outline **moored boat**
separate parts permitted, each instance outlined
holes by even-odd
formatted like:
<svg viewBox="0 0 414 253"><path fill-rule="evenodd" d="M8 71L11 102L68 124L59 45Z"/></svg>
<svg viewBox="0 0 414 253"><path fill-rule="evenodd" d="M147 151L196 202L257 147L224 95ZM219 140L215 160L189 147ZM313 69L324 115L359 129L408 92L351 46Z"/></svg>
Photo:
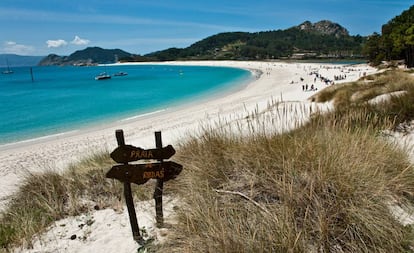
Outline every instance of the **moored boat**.
<svg viewBox="0 0 414 253"><path fill-rule="evenodd" d="M125 76L129 74L126 72L117 72L119 73L115 73L114 76Z"/></svg>
<svg viewBox="0 0 414 253"><path fill-rule="evenodd" d="M7 70L5 70L1 73L6 74L11 74L14 72L10 69L8 61L6 58Z"/></svg>
<svg viewBox="0 0 414 253"><path fill-rule="evenodd" d="M110 79L111 77L111 75L110 75L105 72L102 73L95 77L95 80L101 80Z"/></svg>

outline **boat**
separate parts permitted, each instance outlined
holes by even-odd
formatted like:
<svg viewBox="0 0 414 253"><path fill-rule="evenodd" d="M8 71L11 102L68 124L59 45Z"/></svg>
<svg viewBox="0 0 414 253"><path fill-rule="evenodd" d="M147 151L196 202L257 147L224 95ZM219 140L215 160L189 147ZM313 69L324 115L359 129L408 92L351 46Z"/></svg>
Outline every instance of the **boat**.
<svg viewBox="0 0 414 253"><path fill-rule="evenodd" d="M6 74L11 74L14 72L10 69L8 61L6 58L7 70L5 70L1 73Z"/></svg>
<svg viewBox="0 0 414 253"><path fill-rule="evenodd" d="M129 74L126 72L117 72L119 73L115 73L114 76L125 76Z"/></svg>
<svg viewBox="0 0 414 253"><path fill-rule="evenodd" d="M95 77L95 80L101 80L110 79L111 77L111 75L110 75L105 72L102 73Z"/></svg>

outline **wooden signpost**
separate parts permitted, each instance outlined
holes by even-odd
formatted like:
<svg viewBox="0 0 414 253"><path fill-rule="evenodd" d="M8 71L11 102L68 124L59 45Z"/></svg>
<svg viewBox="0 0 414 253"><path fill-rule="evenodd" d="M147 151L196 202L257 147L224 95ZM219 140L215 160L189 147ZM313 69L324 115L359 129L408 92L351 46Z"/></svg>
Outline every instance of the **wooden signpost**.
<svg viewBox="0 0 414 253"><path fill-rule="evenodd" d="M170 159L175 153L174 148L170 145L162 148L161 132L155 132L156 149L144 149L125 144L124 136L122 130L116 130L116 138L119 146L110 154L111 158L116 162L121 164L115 165L106 173L106 177L116 179L124 183L124 194L128 211L134 240L142 245L145 241L140 234L131 190L131 183L139 184L144 184L150 179L156 179L157 182L154 193L157 226L162 228L163 224L162 197L163 187L163 182L173 179L182 171L182 165L171 161L163 161L163 159ZM136 164L129 164L129 162L144 160L159 160L155 162Z"/></svg>

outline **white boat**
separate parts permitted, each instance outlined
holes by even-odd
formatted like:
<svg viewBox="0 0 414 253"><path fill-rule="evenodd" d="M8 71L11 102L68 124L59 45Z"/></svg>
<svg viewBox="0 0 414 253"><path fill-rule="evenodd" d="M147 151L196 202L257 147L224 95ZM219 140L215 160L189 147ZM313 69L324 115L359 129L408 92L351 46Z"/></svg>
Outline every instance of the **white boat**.
<svg viewBox="0 0 414 253"><path fill-rule="evenodd" d="M14 72L10 69L8 61L6 58L7 68L7 70L5 70L1 73L6 74L11 74Z"/></svg>
<svg viewBox="0 0 414 253"><path fill-rule="evenodd" d="M110 79L111 77L111 75L110 75L105 72L102 73L95 77L95 80L101 80Z"/></svg>
<svg viewBox="0 0 414 253"><path fill-rule="evenodd" d="M125 76L129 74L126 72L117 72L119 73L115 73L114 76Z"/></svg>

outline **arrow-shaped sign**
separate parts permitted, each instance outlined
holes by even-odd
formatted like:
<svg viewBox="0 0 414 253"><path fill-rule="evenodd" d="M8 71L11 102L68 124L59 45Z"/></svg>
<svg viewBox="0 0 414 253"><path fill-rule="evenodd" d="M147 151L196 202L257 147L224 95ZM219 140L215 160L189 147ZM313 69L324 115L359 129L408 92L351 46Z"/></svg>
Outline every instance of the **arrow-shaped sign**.
<svg viewBox="0 0 414 253"><path fill-rule="evenodd" d="M123 182L127 182L131 183L142 184L146 183L150 179L162 179L163 181L167 181L175 178L182 170L183 166L177 163L170 161L166 161L168 162L141 164L137 164L115 165L107 172L106 177L111 178L117 179Z"/></svg>
<svg viewBox="0 0 414 253"><path fill-rule="evenodd" d="M110 155L113 160L119 163L126 163L143 159L168 159L175 154L175 149L170 145L162 148L156 149L149 149L145 150L141 148L130 145L121 145L116 148Z"/></svg>

